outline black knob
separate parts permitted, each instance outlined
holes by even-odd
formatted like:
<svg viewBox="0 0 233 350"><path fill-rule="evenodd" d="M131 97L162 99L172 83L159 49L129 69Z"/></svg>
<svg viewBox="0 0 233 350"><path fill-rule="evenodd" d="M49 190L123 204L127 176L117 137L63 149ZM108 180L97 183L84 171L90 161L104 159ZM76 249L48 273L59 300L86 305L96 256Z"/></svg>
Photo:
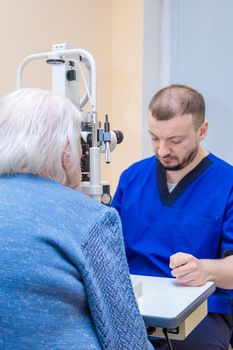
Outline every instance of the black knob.
<svg viewBox="0 0 233 350"><path fill-rule="evenodd" d="M117 140L117 144L121 143L123 141L124 137L123 133L119 130L114 130L114 132L116 135Z"/></svg>

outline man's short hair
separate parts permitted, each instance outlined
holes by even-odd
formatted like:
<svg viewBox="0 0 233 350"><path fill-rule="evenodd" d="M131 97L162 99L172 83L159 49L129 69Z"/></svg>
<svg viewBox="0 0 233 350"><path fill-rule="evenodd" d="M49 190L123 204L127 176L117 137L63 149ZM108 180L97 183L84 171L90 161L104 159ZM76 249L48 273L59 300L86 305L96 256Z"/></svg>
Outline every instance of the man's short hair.
<svg viewBox="0 0 233 350"><path fill-rule="evenodd" d="M203 96L199 92L192 88L188 86L179 84L175 84L166 87L158 91L153 97L149 105L149 110L154 118L157 120L168 120L173 118L179 115L192 114L193 118L194 127L199 128L204 121L205 117L205 102Z"/></svg>

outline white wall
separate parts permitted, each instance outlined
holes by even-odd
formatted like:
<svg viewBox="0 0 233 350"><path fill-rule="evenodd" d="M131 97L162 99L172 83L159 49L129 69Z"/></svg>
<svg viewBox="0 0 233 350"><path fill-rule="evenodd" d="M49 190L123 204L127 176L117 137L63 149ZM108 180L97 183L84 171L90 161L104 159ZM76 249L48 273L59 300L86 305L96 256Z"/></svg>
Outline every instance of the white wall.
<svg viewBox="0 0 233 350"><path fill-rule="evenodd" d="M152 150L151 143L148 133L147 117L148 111L148 106L150 101L155 92L160 88L161 68L162 70L161 63L162 65L161 58L162 47L160 39L162 22L161 21L161 4L159 0L144 0L143 27L143 64L142 95L142 131L141 135L142 139L142 157L146 157L152 154Z"/></svg>
<svg viewBox="0 0 233 350"><path fill-rule="evenodd" d="M232 43L233 29L233 0L171 0L171 82L182 82L190 85L200 90L205 95L207 108L206 117L210 124L209 134L203 145L204 147L233 164L233 75L233 47Z"/></svg>
<svg viewBox="0 0 233 350"><path fill-rule="evenodd" d="M160 3L161 22L160 29L160 55L159 70L160 78L160 85L164 86L171 83L183 83L191 86L199 90L204 96L206 100L206 119L209 120L209 134L203 144L203 147L233 164L233 68L233 47L232 43L233 29L233 0L162 0ZM151 149L147 141L144 140L144 154L150 153ZM151 62L151 72L154 73L154 68ZM154 28L156 37L158 29ZM152 13L147 13L149 19ZM150 81L146 84L154 85ZM153 34L151 34L150 41L153 37ZM144 96L144 103L147 102ZM145 0L145 5L148 1L149 0Z"/></svg>

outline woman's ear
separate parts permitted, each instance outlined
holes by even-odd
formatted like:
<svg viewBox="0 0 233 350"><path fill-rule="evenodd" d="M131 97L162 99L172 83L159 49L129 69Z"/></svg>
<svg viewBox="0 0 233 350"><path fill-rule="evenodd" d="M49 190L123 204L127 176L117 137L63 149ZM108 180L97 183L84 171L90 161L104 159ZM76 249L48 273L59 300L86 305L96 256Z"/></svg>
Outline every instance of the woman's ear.
<svg viewBox="0 0 233 350"><path fill-rule="evenodd" d="M65 171L67 174L70 171L71 167L71 151L69 142L68 141L64 149L62 157L62 164Z"/></svg>
<svg viewBox="0 0 233 350"><path fill-rule="evenodd" d="M71 188L75 188L79 186L82 178L81 171L81 165L79 162L75 167L72 163L71 150L69 142L68 141L64 149L64 151L62 157L62 162L63 168L66 174L66 180L65 185Z"/></svg>

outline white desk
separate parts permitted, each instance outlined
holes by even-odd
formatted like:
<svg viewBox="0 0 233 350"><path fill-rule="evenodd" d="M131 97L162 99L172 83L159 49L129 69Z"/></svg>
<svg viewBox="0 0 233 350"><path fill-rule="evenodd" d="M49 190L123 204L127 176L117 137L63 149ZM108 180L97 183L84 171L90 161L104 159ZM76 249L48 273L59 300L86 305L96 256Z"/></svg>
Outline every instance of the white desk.
<svg viewBox="0 0 233 350"><path fill-rule="evenodd" d="M154 336L164 336L161 328L167 328L170 338L182 340L194 329L207 314L207 298L216 290L213 282L207 282L204 286L198 287L189 287L178 284L174 278L166 278L143 276L134 276L142 282L142 296L137 299L141 315L143 316L147 329L149 326L149 335Z"/></svg>

